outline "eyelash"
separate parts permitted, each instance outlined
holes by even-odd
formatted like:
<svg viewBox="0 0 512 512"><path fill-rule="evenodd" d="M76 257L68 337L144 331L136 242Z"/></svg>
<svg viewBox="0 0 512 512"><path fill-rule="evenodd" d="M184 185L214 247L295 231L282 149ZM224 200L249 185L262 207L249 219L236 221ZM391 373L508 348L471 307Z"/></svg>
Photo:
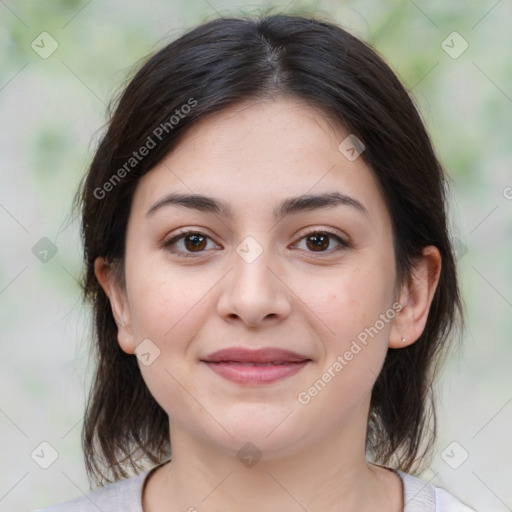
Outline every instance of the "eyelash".
<svg viewBox="0 0 512 512"><path fill-rule="evenodd" d="M195 235L203 236L211 240L209 236L201 232L193 230L183 230L178 232L178 234L167 241L164 242L163 247L170 252L180 257L199 257L206 251L200 251L196 253L185 253L182 251L178 251L172 248L171 247L186 236ZM318 253L322 258L322 254L331 254L340 250L351 248L353 246L331 231L325 230L313 230L301 236L300 241L314 234L322 234L334 238L341 245L336 249L325 251L319 251ZM307 251L314 255L315 251Z"/></svg>

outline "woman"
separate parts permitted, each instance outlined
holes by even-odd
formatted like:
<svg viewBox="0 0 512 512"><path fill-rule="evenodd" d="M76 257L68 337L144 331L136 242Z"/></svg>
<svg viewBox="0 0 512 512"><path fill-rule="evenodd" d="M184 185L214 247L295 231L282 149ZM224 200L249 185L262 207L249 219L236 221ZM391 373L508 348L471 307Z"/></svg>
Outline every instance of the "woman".
<svg viewBox="0 0 512 512"><path fill-rule="evenodd" d="M448 492L412 476L427 461L434 440L435 418L431 392L436 370L462 314L455 264L447 228L445 177L419 115L404 87L375 51L336 25L318 19L279 15L255 19L218 19L197 27L156 53L144 64L122 93L84 182L80 198L86 266L84 290L95 311L97 371L89 399L82 439L89 477L106 486L91 494L44 510L127 510L140 512L244 510L459 512L471 510Z"/></svg>

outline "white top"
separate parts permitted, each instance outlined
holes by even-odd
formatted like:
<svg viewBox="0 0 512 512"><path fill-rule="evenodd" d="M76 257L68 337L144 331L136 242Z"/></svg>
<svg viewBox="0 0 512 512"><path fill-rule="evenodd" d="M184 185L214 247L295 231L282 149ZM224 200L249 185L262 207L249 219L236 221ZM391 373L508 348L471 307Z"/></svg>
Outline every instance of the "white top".
<svg viewBox="0 0 512 512"><path fill-rule="evenodd" d="M144 484L150 473L157 467L135 476L106 486L76 499L42 509L38 509L32 512L96 512L100 511L105 512L143 512L142 503L142 493ZM443 489L435 487L431 484L409 474L396 470L403 482L404 496L404 507L403 512L476 512L471 508L465 505L452 495Z"/></svg>

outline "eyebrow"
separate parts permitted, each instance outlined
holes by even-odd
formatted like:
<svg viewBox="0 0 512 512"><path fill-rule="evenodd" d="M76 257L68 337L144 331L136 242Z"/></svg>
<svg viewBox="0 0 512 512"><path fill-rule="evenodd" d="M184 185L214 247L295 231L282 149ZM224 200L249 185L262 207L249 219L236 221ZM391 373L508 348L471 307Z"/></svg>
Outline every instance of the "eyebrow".
<svg viewBox="0 0 512 512"><path fill-rule="evenodd" d="M356 199L347 195L336 192L325 193L313 195L309 194L299 196L286 199L274 209L273 214L276 219L281 219L286 216L292 214L337 206L340 205L352 207L363 214L369 216L367 209ZM230 219L235 218L233 212L228 204L208 196L197 194L187 194L171 193L159 199L147 212L146 216L150 216L160 209L169 206L173 206L184 207L197 210L202 212L213 213Z"/></svg>

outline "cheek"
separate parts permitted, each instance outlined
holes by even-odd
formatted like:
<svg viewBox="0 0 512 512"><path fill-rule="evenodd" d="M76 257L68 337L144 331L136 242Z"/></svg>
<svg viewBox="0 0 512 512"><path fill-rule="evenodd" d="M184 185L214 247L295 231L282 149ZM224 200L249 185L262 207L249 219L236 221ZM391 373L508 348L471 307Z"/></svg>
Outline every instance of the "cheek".
<svg viewBox="0 0 512 512"><path fill-rule="evenodd" d="M304 292L303 297L304 303L325 322L329 333L334 337L354 336L364 328L374 324L381 313L385 313L392 306L393 290L393 276L381 265L362 265L340 268L339 272L333 272L321 279L316 276L301 284L301 288Z"/></svg>
<svg viewBox="0 0 512 512"><path fill-rule="evenodd" d="M172 341L174 346L181 339L187 339L185 331L198 328L200 324L197 318L202 302L211 286L207 286L204 279L194 279L187 270L169 269L168 265L156 263L143 268L139 267L133 274L129 293L131 298L132 326L136 335L153 339L158 345L167 344Z"/></svg>
<svg viewBox="0 0 512 512"><path fill-rule="evenodd" d="M196 383L187 379L197 364L195 353L188 356L189 348L195 348L191 343L197 336L205 320L205 316L208 305L208 290L214 285L204 278L194 279L187 270L173 268L172 273L168 264L153 264L133 274L132 285L130 291L131 297L132 325L135 336L139 341L148 338L155 344L159 352L158 357L148 366L139 363L142 376L152 395L166 411L180 409L184 414L197 415L201 414L180 384L187 381L186 390L194 396L197 392Z"/></svg>
<svg viewBox="0 0 512 512"><path fill-rule="evenodd" d="M340 268L338 272L331 273L329 277L317 282L317 287L313 286L315 279L302 288L308 295L305 301L318 318L317 324L321 330L321 350L323 354L320 371L332 385L328 385L338 401L343 396L346 404L351 403L350 395L355 398L369 392L383 364L388 348L388 338L395 312L392 308L394 276L392 269L393 259L386 262L360 258L357 263ZM313 289L318 293L306 292Z"/></svg>
<svg viewBox="0 0 512 512"><path fill-rule="evenodd" d="M330 409L331 421L335 424L342 422L359 407L369 399L375 381L382 367L388 348L388 338L394 313L391 306L389 289L385 290L377 283L375 279L385 279L384 274L373 271L365 273L362 268L357 272L350 272L336 279L330 279L326 284L325 292L310 299L314 302L313 309L321 321L317 321L318 329L322 329L320 348L322 354L315 377L301 391L297 398L301 404L311 401L313 411L323 416L326 408Z"/></svg>

